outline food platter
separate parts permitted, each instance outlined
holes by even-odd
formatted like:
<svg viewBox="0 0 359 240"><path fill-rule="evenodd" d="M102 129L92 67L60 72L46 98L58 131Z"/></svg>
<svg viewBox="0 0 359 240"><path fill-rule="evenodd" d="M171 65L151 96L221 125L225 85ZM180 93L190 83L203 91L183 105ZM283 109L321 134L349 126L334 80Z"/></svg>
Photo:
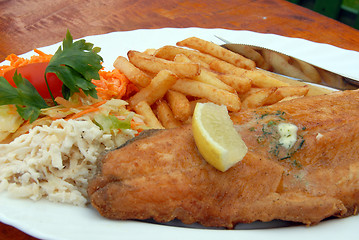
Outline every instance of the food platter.
<svg viewBox="0 0 359 240"><path fill-rule="evenodd" d="M346 239L355 239L359 232L358 226L359 222L359 216L340 219L329 219L315 226L308 227L279 221L266 223L238 224L235 230L230 230L210 228L204 228L196 224L187 226L177 221L166 224L159 224L151 222L131 221L115 221L102 218L92 207L78 207L69 205L52 203L45 200L35 202L27 199L13 199L5 192L0 194L0 221L20 229L29 234L42 239L170 239L195 239L199 238L214 239L224 238L259 239L302 239L306 237L333 239L340 236ZM84 38L102 49L101 54L104 60L104 66L108 69L113 69L112 64L118 55L126 56L128 50L135 50L142 51L148 48L156 48L166 45L175 45L176 42L191 36L196 36L220 44L222 42L215 36L219 36L234 43L241 43L257 45L285 53L323 68L346 76L355 79L359 79L359 71L356 65L359 60L359 53L324 44L315 43L301 39L289 38L271 34L263 34L245 31L236 31L220 29L202 29L196 28L176 29L167 28L152 30L138 30L126 32L118 32ZM56 44L39 49L47 53L54 53L60 44ZM31 56L34 52L30 52L23 55L25 57Z"/></svg>
<svg viewBox="0 0 359 240"><path fill-rule="evenodd" d="M289 225L281 222L244 224L239 224L235 230L213 229L207 229L195 228L199 225L193 225L190 227L183 227L184 225L178 222L174 222L170 225L165 225L135 221L115 221L102 218L93 208L85 208L68 205L55 204L44 200L34 202L30 200L12 199L5 194L0 194L0 217L1 221L16 227L29 234L42 239L149 239L195 239L199 238L214 239L224 238L229 239L235 238L246 239L286 239L289 237L292 239L299 239L317 237L328 239L333 239L337 236L341 236L345 239L356 239L359 232L357 227L359 223L359 216L356 216L343 219L331 219L314 226L308 227L300 225Z"/></svg>

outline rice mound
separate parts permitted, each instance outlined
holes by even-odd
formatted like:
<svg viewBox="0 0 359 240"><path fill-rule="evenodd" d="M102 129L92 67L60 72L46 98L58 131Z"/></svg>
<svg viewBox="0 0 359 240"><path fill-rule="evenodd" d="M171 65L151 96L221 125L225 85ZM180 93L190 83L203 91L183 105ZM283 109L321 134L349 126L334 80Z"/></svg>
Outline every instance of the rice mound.
<svg viewBox="0 0 359 240"><path fill-rule="evenodd" d="M96 161L100 153L113 148L122 144L134 136L137 131L131 130L123 130L119 133L106 133L90 120L67 120L60 119L52 122L50 126L38 126L30 130L29 133L21 135L9 144L0 144L0 192L6 190L13 196L35 200L45 198L54 202L68 203L80 206L85 206L87 202L87 191L88 179L92 178L96 171Z"/></svg>

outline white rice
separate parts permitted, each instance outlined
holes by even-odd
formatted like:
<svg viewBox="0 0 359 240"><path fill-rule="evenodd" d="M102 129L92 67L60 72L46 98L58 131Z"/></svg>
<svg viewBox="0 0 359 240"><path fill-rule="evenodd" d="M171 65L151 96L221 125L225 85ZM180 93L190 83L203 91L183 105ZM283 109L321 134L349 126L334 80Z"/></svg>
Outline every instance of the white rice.
<svg viewBox="0 0 359 240"><path fill-rule="evenodd" d="M91 121L70 120L66 121L61 119L55 121L49 126L38 126L30 130L28 134L21 135L9 144L0 144L0 192L6 190L12 195L16 197L27 198L38 200L44 198L54 202L68 203L80 206L84 206L87 202L87 192L88 180L96 173L96 161L99 155L102 151L111 149L122 144L129 139L133 137L136 131L132 130L124 130L117 134L105 133L96 125Z"/></svg>

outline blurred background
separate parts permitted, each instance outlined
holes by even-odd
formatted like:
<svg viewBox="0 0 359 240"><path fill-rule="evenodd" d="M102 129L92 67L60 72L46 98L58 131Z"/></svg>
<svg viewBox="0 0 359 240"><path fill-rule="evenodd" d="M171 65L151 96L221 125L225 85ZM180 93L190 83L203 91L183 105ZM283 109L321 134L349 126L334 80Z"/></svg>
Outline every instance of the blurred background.
<svg viewBox="0 0 359 240"><path fill-rule="evenodd" d="M297 4L315 11L329 17L337 20L354 28L359 29L359 0L287 0L293 3Z"/></svg>

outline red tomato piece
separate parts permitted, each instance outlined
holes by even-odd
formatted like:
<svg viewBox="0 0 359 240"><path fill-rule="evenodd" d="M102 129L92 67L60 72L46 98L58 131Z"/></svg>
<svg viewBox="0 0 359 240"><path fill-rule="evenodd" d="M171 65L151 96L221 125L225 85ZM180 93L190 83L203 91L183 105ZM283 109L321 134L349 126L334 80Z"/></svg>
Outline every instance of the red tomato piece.
<svg viewBox="0 0 359 240"><path fill-rule="evenodd" d="M12 79L16 69L18 74L21 73L22 77L27 79L35 88L44 99L50 99L51 97L46 84L44 74L45 74L45 70L49 62L43 62L41 63L34 63L28 64L6 72L4 76L12 86L16 87L14 81ZM47 73L47 80L54 98L58 96L62 96L62 88L63 82L53 73Z"/></svg>

